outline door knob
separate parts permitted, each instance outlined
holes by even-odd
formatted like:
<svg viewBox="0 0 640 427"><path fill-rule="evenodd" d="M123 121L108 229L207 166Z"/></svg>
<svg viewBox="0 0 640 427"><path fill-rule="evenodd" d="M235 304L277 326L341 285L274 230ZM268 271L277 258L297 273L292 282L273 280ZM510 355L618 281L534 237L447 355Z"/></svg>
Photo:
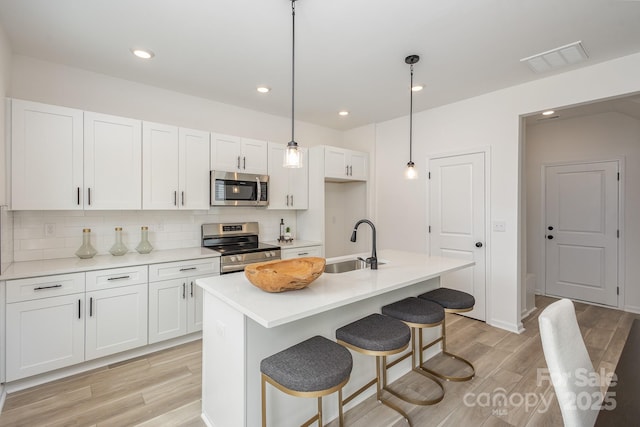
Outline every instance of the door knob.
<svg viewBox="0 0 640 427"><path fill-rule="evenodd" d="M555 237L553 235L549 235L548 234L547 239L551 240Z"/></svg>
<svg viewBox="0 0 640 427"><path fill-rule="evenodd" d="M481 248L483 246L482 242L476 242L475 245L477 248Z"/></svg>

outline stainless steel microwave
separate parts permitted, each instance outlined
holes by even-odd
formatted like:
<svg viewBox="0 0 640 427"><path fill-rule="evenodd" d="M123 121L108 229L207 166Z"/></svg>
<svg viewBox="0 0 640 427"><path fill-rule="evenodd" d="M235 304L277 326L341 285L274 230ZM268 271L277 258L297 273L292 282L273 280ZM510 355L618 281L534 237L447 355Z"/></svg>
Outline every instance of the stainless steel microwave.
<svg viewBox="0 0 640 427"><path fill-rule="evenodd" d="M268 183L269 179L268 175L259 175L231 172L215 171L211 171L211 192L210 196L211 206L268 206Z"/></svg>

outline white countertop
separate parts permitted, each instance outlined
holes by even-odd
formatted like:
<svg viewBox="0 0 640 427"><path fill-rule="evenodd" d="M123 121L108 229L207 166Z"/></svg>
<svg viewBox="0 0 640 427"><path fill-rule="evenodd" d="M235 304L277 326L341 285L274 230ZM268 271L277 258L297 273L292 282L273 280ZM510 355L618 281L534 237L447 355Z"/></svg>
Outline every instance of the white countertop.
<svg viewBox="0 0 640 427"><path fill-rule="evenodd" d="M325 273L304 289L279 293L268 293L252 285L243 273L235 273L219 276L199 279L195 282L205 290L266 328L271 328L368 298L398 289L474 265L474 261L440 257L430 257L425 254L393 250L382 250L378 252L379 262L387 262L376 270L365 269L337 274ZM369 256L369 254L358 254L348 256L328 259L328 263L360 256Z"/></svg>
<svg viewBox="0 0 640 427"><path fill-rule="evenodd" d="M50 259L46 260L15 262L8 266L6 270L0 276L0 280L5 280L61 274L81 272L104 269L150 264L207 258L220 257L218 252L200 247L191 248L164 250L155 250L148 254L139 254L135 252L131 252L122 256L98 255L90 259L70 258Z"/></svg>

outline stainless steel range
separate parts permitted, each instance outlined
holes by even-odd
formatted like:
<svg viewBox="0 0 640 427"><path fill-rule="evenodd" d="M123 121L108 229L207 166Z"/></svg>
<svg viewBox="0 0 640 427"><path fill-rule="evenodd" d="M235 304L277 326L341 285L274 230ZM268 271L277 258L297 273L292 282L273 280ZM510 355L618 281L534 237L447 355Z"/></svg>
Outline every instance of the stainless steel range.
<svg viewBox="0 0 640 427"><path fill-rule="evenodd" d="M265 244L258 241L259 226L257 222L247 222L245 223L211 223L202 225L202 246L217 251L221 253L221 274L225 274L239 271L243 271L245 266L249 264L264 261L281 259L281 252L280 247L272 245Z"/></svg>

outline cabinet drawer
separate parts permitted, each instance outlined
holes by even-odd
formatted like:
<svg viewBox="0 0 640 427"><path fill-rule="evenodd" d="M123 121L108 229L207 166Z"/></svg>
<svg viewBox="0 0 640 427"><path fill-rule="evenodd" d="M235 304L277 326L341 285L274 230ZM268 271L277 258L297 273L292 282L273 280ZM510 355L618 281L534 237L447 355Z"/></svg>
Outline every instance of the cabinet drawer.
<svg viewBox="0 0 640 427"><path fill-rule="evenodd" d="M281 259L287 259L303 257L322 257L322 250L321 246L308 246L310 247L305 247L286 249L281 249Z"/></svg>
<svg viewBox="0 0 640 427"><path fill-rule="evenodd" d="M85 273L74 273L70 274L58 275L22 279L10 280L6 282L7 289L6 293L7 303L11 303L72 294L85 291Z"/></svg>
<svg viewBox="0 0 640 427"><path fill-rule="evenodd" d="M206 259L194 260L166 263L149 265L149 282L194 276L205 276L209 274L216 275L220 272L220 258L208 258Z"/></svg>
<svg viewBox="0 0 640 427"><path fill-rule="evenodd" d="M148 269L145 264L144 266L136 266L121 268L91 271L86 273L86 290L89 291L114 288L131 285L142 284L146 284L148 279Z"/></svg>

